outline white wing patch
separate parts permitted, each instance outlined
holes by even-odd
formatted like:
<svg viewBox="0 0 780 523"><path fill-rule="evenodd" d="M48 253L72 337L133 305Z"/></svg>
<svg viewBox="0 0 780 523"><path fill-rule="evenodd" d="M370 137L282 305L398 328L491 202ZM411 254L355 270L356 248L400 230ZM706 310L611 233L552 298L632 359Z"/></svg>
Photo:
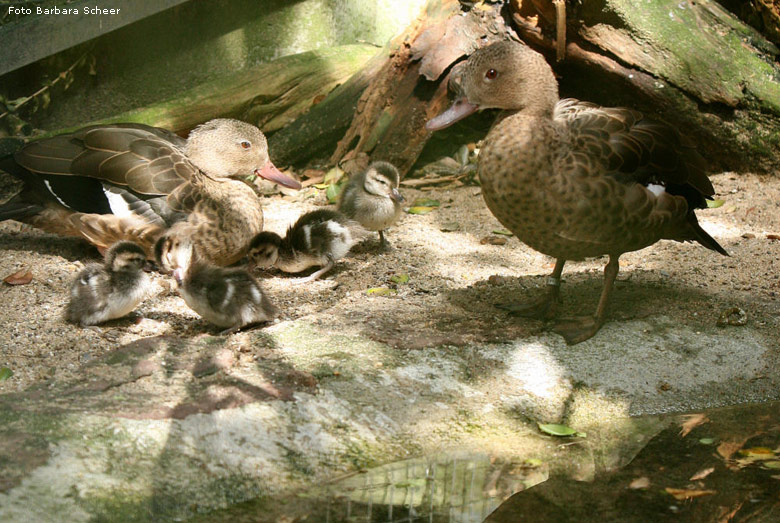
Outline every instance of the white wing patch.
<svg viewBox="0 0 780 523"><path fill-rule="evenodd" d="M103 191L107 199L112 212L115 216L122 217L126 217L133 214L124 198L119 194L112 192L104 186Z"/></svg>
<svg viewBox="0 0 780 523"><path fill-rule="evenodd" d="M647 189L651 192L657 197L666 192L664 186L655 184L649 184L648 186L647 184Z"/></svg>
<svg viewBox="0 0 780 523"><path fill-rule="evenodd" d="M51 186L49 181L45 179L44 178L44 183L49 191L60 204L70 209L71 207L64 202L54 191Z"/></svg>

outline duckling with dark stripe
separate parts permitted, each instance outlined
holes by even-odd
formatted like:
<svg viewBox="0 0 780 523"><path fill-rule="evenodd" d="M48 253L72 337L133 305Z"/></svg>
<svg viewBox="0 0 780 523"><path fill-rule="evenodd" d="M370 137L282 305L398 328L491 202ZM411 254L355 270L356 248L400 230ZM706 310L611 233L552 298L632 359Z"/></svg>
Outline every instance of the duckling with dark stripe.
<svg viewBox="0 0 780 523"><path fill-rule="evenodd" d="M220 333L224 335L233 333L245 327L273 320L277 312L275 307L263 291L259 281L250 274L246 269L217 267L203 262L199 257L191 241L179 230L174 230L161 237L155 246L157 262L163 270L172 271L181 295L188 306L207 321L226 330Z"/></svg>
<svg viewBox="0 0 780 523"><path fill-rule="evenodd" d="M145 251L137 244L126 240L113 244L106 253L104 264L90 264L83 269L72 283L70 291L70 300L66 310L66 320L84 326L94 325L129 314L144 300L149 291L151 283L149 277L143 270L146 259Z"/></svg>
<svg viewBox="0 0 780 523"><path fill-rule="evenodd" d="M267 231L258 234L249 244L248 255L252 265L263 268L274 267L288 273L298 273L315 266L322 267L306 277L296 280L295 284L316 280L333 268L336 262L347 254L355 242L356 238L361 236L362 229L358 223L349 219L340 212L327 209L320 209L302 215L288 230L284 238L273 232Z"/></svg>

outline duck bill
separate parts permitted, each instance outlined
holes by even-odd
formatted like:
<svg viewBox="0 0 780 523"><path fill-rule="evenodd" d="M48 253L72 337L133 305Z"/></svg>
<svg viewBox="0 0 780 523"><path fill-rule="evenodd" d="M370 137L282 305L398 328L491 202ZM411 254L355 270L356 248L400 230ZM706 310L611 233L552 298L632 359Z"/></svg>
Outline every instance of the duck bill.
<svg viewBox="0 0 780 523"><path fill-rule="evenodd" d="M298 190L302 187L298 181L283 173L279 170L269 161L262 169L255 170L255 173L262 178L286 187Z"/></svg>
<svg viewBox="0 0 780 523"><path fill-rule="evenodd" d="M404 198L397 189L393 188L390 195L391 199L395 201L396 202L401 203L405 200Z"/></svg>
<svg viewBox="0 0 780 523"><path fill-rule="evenodd" d="M478 110L479 106L468 102L465 98L459 98L445 111L427 122L425 128L430 131L435 131L443 129L472 114Z"/></svg>

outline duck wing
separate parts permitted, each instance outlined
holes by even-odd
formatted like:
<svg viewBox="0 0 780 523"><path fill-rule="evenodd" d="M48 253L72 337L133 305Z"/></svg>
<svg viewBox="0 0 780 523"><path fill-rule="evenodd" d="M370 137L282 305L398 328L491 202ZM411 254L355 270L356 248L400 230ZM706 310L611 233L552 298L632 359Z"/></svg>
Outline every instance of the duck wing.
<svg viewBox="0 0 780 523"><path fill-rule="evenodd" d="M706 173L706 163L691 142L667 124L645 118L640 112L625 108L605 108L589 103L571 99L564 99L556 106L555 119L569 130L572 153L590 155L589 161L599 164L598 175L604 174L624 184L658 185L664 188L667 193L684 197L690 209L706 207L706 200L716 193Z"/></svg>

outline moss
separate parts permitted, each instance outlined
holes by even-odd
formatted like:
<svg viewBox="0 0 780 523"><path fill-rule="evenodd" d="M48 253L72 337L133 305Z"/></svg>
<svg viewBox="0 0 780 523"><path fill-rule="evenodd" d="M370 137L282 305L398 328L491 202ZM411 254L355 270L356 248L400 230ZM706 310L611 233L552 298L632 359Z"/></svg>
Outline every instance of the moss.
<svg viewBox="0 0 780 523"><path fill-rule="evenodd" d="M773 46L752 29L731 17L711 0L694 3L680 3L674 0L644 2L640 10L632 0L607 0L607 6L624 21L635 41L644 42L643 47L647 52L641 56L633 54L621 57L627 61L638 63L641 67L663 78L708 103L720 102L730 106L754 104L780 116L780 70L769 60L762 59L761 52L772 51ZM745 42L759 42L752 46Z"/></svg>

